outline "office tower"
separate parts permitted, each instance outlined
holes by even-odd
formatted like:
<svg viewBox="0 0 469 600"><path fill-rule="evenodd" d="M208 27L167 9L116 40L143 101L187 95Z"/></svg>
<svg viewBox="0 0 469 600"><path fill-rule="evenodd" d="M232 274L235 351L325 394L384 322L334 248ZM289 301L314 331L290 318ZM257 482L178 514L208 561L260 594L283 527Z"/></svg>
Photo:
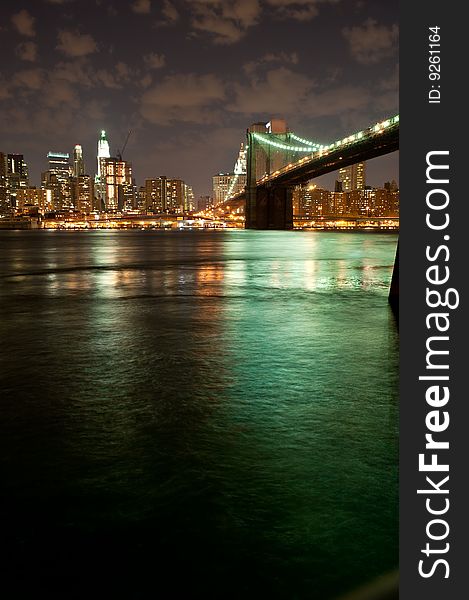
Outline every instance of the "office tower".
<svg viewBox="0 0 469 600"><path fill-rule="evenodd" d="M231 182L232 178L232 173L219 173L212 177L212 185L214 202L215 206L216 206L224 202L227 197Z"/></svg>
<svg viewBox="0 0 469 600"><path fill-rule="evenodd" d="M229 198L243 191L246 185L246 157L247 153L243 143L241 144L238 156L235 162L233 173L220 173L212 177L212 184L214 203L217 205L222 203ZM263 124L264 130L270 123L268 124Z"/></svg>
<svg viewBox="0 0 469 600"><path fill-rule="evenodd" d="M341 169L340 168L338 181L341 183L341 189L336 189L336 191L340 191L347 192L360 189L364 189L366 184L366 163L361 162Z"/></svg>
<svg viewBox="0 0 469 600"><path fill-rule="evenodd" d="M49 163L49 170L42 173L41 188L51 190L52 196L52 204L54 210L69 210L73 208L71 182L71 168L69 162L69 154L60 152L49 152L47 156Z"/></svg>
<svg viewBox="0 0 469 600"><path fill-rule="evenodd" d="M95 177L95 191L97 207L98 210L106 210L106 187L104 174L105 168L105 163L104 161L110 158L110 152L109 143L107 139L105 130L101 130L100 137L98 138L97 151L97 173Z"/></svg>
<svg viewBox="0 0 469 600"><path fill-rule="evenodd" d="M9 199L7 195L7 158L4 153L0 152L0 216L8 214L10 211L10 204Z"/></svg>
<svg viewBox="0 0 469 600"><path fill-rule="evenodd" d="M196 206L195 207L195 202L193 190L191 186L187 184L184 184L184 212L191 212L195 210Z"/></svg>
<svg viewBox="0 0 469 600"><path fill-rule="evenodd" d="M327 216L331 214L331 193L327 190L320 188L316 185L312 184L297 185L293 194L294 215L302 217Z"/></svg>
<svg viewBox="0 0 469 600"><path fill-rule="evenodd" d="M72 183L73 205L79 211L84 214L88 214L95 209L94 196L94 184L93 179L91 176L83 174L72 178Z"/></svg>
<svg viewBox="0 0 469 600"><path fill-rule="evenodd" d="M28 187L29 185L28 172L26 163L22 154L7 154L6 167L6 197L7 204L9 203L11 211L16 208L16 201L17 191Z"/></svg>
<svg viewBox="0 0 469 600"><path fill-rule="evenodd" d="M79 177L85 175L84 162L83 155L82 146L77 144L74 148L73 157L73 177Z"/></svg>
<svg viewBox="0 0 469 600"><path fill-rule="evenodd" d="M33 187L26 188L22 188L17 191L16 201L17 205L17 212L27 212L30 207L36 207L43 214L48 211L52 210L52 196L50 190L40 189Z"/></svg>
<svg viewBox="0 0 469 600"><path fill-rule="evenodd" d="M114 212L123 210L125 208L131 210L135 204L134 193L134 183L132 177L132 166L130 162L114 157L100 157L100 184L101 190L104 190L104 207L106 211Z"/></svg>
<svg viewBox="0 0 469 600"><path fill-rule="evenodd" d="M110 152L109 143L107 139L105 130L102 130L100 136L98 140L97 163L97 171L98 177L101 177L101 173L102 169L101 164L101 160L110 158Z"/></svg>
<svg viewBox="0 0 469 600"><path fill-rule="evenodd" d="M145 180L145 210L156 214L164 212L163 207L165 204L165 186L163 186L164 177L159 177L157 178L149 178Z"/></svg>
<svg viewBox="0 0 469 600"><path fill-rule="evenodd" d="M166 176L157 177L145 180L145 206L146 210L154 213L182 213L185 211L193 210L194 202L192 188L181 179L173 179Z"/></svg>
<svg viewBox="0 0 469 600"><path fill-rule="evenodd" d="M140 213L142 213L146 212L146 190L145 186L141 186L138 188L137 195L137 208Z"/></svg>

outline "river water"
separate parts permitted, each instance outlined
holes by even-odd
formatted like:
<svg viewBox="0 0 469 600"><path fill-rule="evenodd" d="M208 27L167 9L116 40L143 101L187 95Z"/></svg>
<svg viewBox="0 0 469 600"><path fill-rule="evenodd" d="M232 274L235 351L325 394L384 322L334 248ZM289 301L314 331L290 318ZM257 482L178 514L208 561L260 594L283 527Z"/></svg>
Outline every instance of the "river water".
<svg viewBox="0 0 469 600"><path fill-rule="evenodd" d="M4 490L3 531L8 557L2 564L18 590L47 591L51 597L78 598L226 598L328 599L398 566L398 444L398 332L386 299L397 241L395 234L237 231L92 231L88 232L0 231L0 441Z"/></svg>

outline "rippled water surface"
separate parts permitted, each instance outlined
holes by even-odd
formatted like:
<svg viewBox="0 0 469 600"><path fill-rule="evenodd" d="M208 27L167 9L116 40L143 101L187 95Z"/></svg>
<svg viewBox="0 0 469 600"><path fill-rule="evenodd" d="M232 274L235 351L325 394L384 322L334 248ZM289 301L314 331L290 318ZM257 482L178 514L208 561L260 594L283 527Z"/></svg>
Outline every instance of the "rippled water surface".
<svg viewBox="0 0 469 600"><path fill-rule="evenodd" d="M60 591L60 598L177 598L250 598L327 599L397 566L397 327L386 301L397 239L395 235L347 233L226 231L222 232L97 232L0 231L0 442L4 489L4 533L9 557L3 564L20 589Z"/></svg>

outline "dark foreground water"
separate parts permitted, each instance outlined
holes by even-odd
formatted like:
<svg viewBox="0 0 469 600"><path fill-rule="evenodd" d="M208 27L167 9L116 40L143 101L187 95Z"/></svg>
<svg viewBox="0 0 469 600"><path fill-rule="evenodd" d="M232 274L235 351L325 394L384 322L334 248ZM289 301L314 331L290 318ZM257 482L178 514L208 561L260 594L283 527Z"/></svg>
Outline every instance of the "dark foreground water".
<svg viewBox="0 0 469 600"><path fill-rule="evenodd" d="M396 235L343 233L230 231L224 232L25 232L0 232L0 433L3 497L2 536L8 556L1 564L14 587L5 598L37 598L45 589L51 598L104 598L240 598L328 599L397 566L397 329L386 300L396 245Z"/></svg>

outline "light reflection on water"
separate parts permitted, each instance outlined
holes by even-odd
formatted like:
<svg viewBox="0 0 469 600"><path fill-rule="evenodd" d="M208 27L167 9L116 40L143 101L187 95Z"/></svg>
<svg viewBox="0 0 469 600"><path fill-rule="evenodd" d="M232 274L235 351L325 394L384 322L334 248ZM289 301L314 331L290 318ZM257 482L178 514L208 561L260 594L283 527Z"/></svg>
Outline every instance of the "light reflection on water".
<svg viewBox="0 0 469 600"><path fill-rule="evenodd" d="M120 571L119 586L133 598L176 565L180 573L177 585L214 597L327 598L397 565L397 331L386 301L396 243L396 236L342 233L229 231L225 232L1 232L0 237L0 287L1 319L2 455L5 459L13 570L24 564L39 577L52 579L54 571L80 581L80 573L96 571L103 580Z"/></svg>

